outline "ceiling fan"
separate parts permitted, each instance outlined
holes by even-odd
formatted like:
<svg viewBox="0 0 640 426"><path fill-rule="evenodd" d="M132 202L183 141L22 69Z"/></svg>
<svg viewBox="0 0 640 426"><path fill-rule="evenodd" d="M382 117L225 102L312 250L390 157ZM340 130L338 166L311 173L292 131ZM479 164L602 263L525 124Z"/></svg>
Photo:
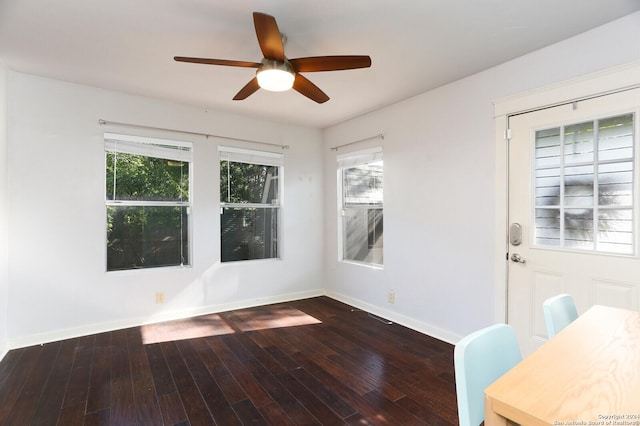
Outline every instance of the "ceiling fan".
<svg viewBox="0 0 640 426"><path fill-rule="evenodd" d="M254 12L253 16L255 29L259 45L264 57L261 62L255 62L175 56L174 61L216 65L256 68L256 76L237 93L232 100L243 100L261 88L273 91L283 91L292 88L307 97L318 103L324 103L330 99L320 88L299 73L304 72L335 71L371 67L371 57L364 55L353 55L323 56L289 59L285 57L283 36L280 32L274 17L263 13Z"/></svg>

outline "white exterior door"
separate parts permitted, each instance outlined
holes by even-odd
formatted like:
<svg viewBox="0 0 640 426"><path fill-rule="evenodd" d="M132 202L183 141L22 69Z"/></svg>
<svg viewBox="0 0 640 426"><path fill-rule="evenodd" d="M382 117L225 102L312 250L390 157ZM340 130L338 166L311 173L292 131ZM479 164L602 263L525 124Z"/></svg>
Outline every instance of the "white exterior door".
<svg viewBox="0 0 640 426"><path fill-rule="evenodd" d="M509 121L511 137L509 144L509 202L508 219L510 226L508 262L508 322L515 328L523 354L527 356L547 340L542 305L544 300L559 293L572 293L580 314L594 304L606 305L636 310L640 309L640 249L638 245L638 201L640 181L638 177L638 151L640 88L511 117ZM518 242L518 225L521 235Z"/></svg>

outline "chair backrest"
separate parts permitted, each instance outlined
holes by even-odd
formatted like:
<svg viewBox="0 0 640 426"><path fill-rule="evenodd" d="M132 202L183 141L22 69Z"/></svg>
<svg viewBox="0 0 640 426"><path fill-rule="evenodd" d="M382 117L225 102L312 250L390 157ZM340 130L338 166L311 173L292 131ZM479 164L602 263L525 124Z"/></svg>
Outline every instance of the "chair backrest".
<svg viewBox="0 0 640 426"><path fill-rule="evenodd" d="M547 334L549 339L553 337L578 317L577 310L572 296L568 294L560 294L544 301L543 306L544 316L547 330Z"/></svg>
<svg viewBox="0 0 640 426"><path fill-rule="evenodd" d="M484 389L522 360L521 354L515 333L511 326L504 324L497 324L467 335L456 344L454 350L454 364L459 420L460 426L478 426L484 419Z"/></svg>

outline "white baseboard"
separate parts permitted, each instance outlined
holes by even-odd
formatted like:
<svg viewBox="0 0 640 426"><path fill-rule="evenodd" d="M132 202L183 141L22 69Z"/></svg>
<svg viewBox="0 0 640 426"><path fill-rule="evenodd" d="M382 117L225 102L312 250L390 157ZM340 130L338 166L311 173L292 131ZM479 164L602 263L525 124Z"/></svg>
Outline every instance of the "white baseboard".
<svg viewBox="0 0 640 426"><path fill-rule="evenodd" d="M94 334L160 322L187 318L202 315L211 314L252 307L298 300L325 295L323 288L306 291L252 299L241 300L223 304L206 306L190 309L160 313L151 317L137 318L131 318L115 321L91 324L83 326L17 337L8 340L3 356L9 350L52 342Z"/></svg>
<svg viewBox="0 0 640 426"><path fill-rule="evenodd" d="M8 345L4 342L0 342L0 362L5 357L9 350Z"/></svg>
<svg viewBox="0 0 640 426"><path fill-rule="evenodd" d="M85 326L23 336L10 339L2 346L0 344L0 361L9 350L105 332L160 322L187 318L191 317L259 306L292 301L321 296L326 296L386 319L419 332L451 344L455 344L463 337L451 332L397 313L336 292L315 289L306 291L252 299L241 300L223 304L213 305L177 311L163 312L151 317L137 318L132 318L115 321L91 324Z"/></svg>
<svg viewBox="0 0 640 426"><path fill-rule="evenodd" d="M419 332L451 344L455 345L463 336L451 332L397 313L392 311L381 308L351 297L336 292L326 291L326 296L342 302L385 319Z"/></svg>

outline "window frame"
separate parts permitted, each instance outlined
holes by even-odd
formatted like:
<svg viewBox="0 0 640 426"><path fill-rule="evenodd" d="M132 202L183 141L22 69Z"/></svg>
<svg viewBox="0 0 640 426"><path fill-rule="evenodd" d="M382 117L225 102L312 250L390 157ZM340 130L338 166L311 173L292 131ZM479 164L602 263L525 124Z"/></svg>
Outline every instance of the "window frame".
<svg viewBox="0 0 640 426"><path fill-rule="evenodd" d="M193 167L193 143L189 142L170 139L157 138L124 134L104 132L104 166L103 183L105 206L104 212L105 236L105 272L110 273L125 273L133 271L146 271L160 269L165 270L169 268L189 268L193 266L193 230L192 221L193 178L194 174ZM108 242L108 215L107 211L109 207L186 207L187 227L187 263L142 267L133 267L121 269L109 269L108 262L109 257ZM188 201L167 201L153 200L149 201L108 199L107 184L107 158L109 152L118 152L184 162L189 162L188 181ZM122 143L128 149L118 149L118 143ZM153 156L157 153L161 156Z"/></svg>
<svg viewBox="0 0 640 426"><path fill-rule="evenodd" d="M284 154L270 151L257 150L218 145L219 156L219 160L218 164L221 165L223 161L273 167L277 167L277 203L234 202L228 202L222 201L222 194L218 195L221 219L225 209L270 209L275 210L275 214L277 226L275 238L276 247L275 251L277 255L270 257L262 257L245 259L223 260L223 254L222 250L223 244L222 221L220 221L219 231L220 231L219 241L220 253L220 262L227 264L241 262L283 260L283 243L282 234L284 182ZM219 169L219 177L221 180L222 174L222 168Z"/></svg>
<svg viewBox="0 0 640 426"><path fill-rule="evenodd" d="M350 168L377 162L383 162L383 178L384 176L384 169L383 150L381 146L350 152L336 156L337 164L337 211L338 215L337 219L338 237L338 262L360 265L376 269L384 269L384 243L382 249L382 263L362 261L345 258L345 238L344 219L346 210L371 210L378 207L372 205L350 206L345 206L344 187L344 170ZM384 224L384 185L383 188L383 199L379 207L382 212L382 221Z"/></svg>

